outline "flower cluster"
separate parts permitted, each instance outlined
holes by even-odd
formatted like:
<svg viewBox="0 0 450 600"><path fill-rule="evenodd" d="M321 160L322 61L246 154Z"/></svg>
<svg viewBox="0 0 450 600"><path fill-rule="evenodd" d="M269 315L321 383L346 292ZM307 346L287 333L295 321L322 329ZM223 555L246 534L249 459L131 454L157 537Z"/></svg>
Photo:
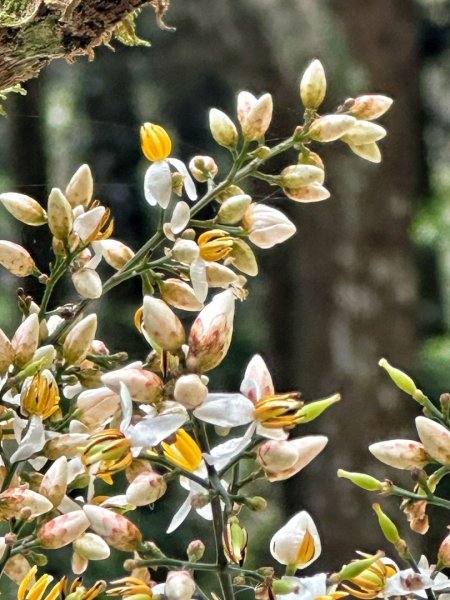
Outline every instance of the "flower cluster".
<svg viewBox="0 0 450 600"><path fill-rule="evenodd" d="M109 596L141 600L156 598L187 600L196 596L230 599L247 586L260 598L339 598L350 594L369 599L391 590L400 595L399 569L376 553L349 564L339 574L297 578L295 573L317 559L321 548L319 534L310 515L302 510L271 538L272 556L287 569L282 579L271 566L253 570L245 569L248 536L244 523L246 511L264 511L267 501L252 492L252 483L260 478L272 483L295 476L326 447L325 435L298 435L297 427L314 420L340 399L338 394L305 403L298 392L277 392L263 357L255 355L248 364L238 393L210 392L208 373L220 365L228 353L232 339L236 301L247 298L246 279L259 273L255 248L268 249L291 238L297 228L281 210L252 198L249 183L254 177L282 189L288 198L302 203L328 199L323 161L311 146L341 139L355 153L375 163L381 159L377 143L387 132L373 121L388 109L392 100L375 94L347 100L331 115L317 113L326 93L326 81L322 65L316 59L306 70L299 85L305 120L288 138L271 147L264 141L273 114L272 95L238 94L236 122L216 107L209 112L211 137L231 154L232 168L223 175L211 156L194 156L187 166L172 154L172 141L164 127L148 122L140 128L143 154L151 163L144 177L144 196L153 211L159 211L159 226L142 248L132 249L112 237L115 225L108 208L94 198L93 177L87 164L79 168L64 190L52 189L45 211L33 198L12 192L0 194L0 204L25 225L50 228L54 257L46 274L26 249L10 241L0 241L0 264L17 277L35 276L44 288L40 299L20 294L21 321L10 335L0 330L0 519L5 526L0 542L0 571L20 585L16 596L21 600L91 600L106 590ZM132 276L142 279L143 296L133 318L147 348L146 359L129 361L125 353L112 354L97 334L97 315L91 311L92 302ZM195 540L186 545L187 559L166 556L153 539L148 541L133 520L133 510L159 501L175 481L185 490L185 499L174 512L167 533L175 531L191 512L212 522L212 540ZM86 588L79 577L54 582L48 573L37 577L37 567L46 564L46 552L72 545L71 570L80 577L92 561L108 559L111 547L131 554L123 566L132 574L109 583L101 582ZM418 426L422 443L391 451L404 456L405 468L445 460L446 452L434 439L430 427L443 427L424 417ZM59 280L69 274L77 297L72 305L52 306L54 289ZM294 151L298 159L275 176L264 171L273 156ZM206 593L198 588L197 572L214 571L218 586ZM119 472L126 483L120 494L100 495L99 485L116 483ZM113 271L105 282L96 270L102 259ZM203 552L215 546L216 562L202 563ZM424 587L436 586L434 573L424 581ZM376 456L389 455L389 448L377 446ZM187 328L183 313L195 313ZM238 468L246 460L245 474Z"/></svg>

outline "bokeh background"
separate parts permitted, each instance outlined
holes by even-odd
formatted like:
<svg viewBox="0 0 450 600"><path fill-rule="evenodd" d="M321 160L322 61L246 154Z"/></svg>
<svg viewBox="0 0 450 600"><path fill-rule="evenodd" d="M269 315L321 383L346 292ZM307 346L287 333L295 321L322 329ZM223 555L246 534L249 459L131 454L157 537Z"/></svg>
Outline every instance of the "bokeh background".
<svg viewBox="0 0 450 600"><path fill-rule="evenodd" d="M174 155L186 160L196 154L212 154L225 166L227 158L209 137L207 114L210 107L218 107L234 117L236 93L243 89L274 95L275 111L269 142L290 134L303 117L298 90L299 77L311 58L319 58L326 68L329 89L323 110L332 110L346 98L371 91L394 97L393 109L381 120L390 133L381 144L384 159L381 165L366 164L340 143L322 147L331 199L316 205L300 205L256 185L253 196L285 211L298 226L298 235L269 253L257 255L263 276L249 283L250 299L238 307L235 334L230 357L211 379L215 388L234 392L239 385L245 364L256 351L265 357L280 391L299 389L307 401L340 391L344 401L299 433L325 433L331 439L325 452L294 480L273 485L270 507L267 512L250 516L252 563L269 560L266 542L271 533L299 509L308 509L318 523L325 551L318 567L335 568L354 557L354 549L373 551L386 545L378 533L371 505L376 498L335 477L338 466L411 483L373 461L366 447L371 442L403 436L416 439L412 419L419 412L413 401L395 389L376 363L383 356L410 373L434 399L450 388L450 195L450 1L438 0L173 0L166 22L177 27L175 34L158 30L151 9L139 18L139 34L153 43L151 48L128 48L114 42L114 52L104 47L97 49L95 61L54 62L37 80L27 83L27 96L10 98L6 105L8 116L0 121L0 191L21 191L45 203L50 187L64 187L80 163L89 162L95 176L95 193L116 215L116 236L136 249L152 232L152 211L143 199L142 180L147 165L140 152L138 130L143 120L164 124L175 141ZM141 295L140 284L131 282L110 293L100 304L100 335L112 351L126 350L133 359L144 357L148 349L131 323ZM5 211L0 216L0 237L24 244L48 263L48 241L37 231L21 230ZM2 270L0 274L0 326L10 335L19 316L14 303L17 281ZM171 501L138 511L136 518L152 537L165 529L179 496L174 488ZM170 552L184 548L182 542L205 534L209 526L196 517L178 533L164 539L163 549ZM401 526L401 532L418 550L424 547L423 540L409 529L395 501L388 498L382 505ZM427 549L432 559L448 522L431 511L433 526ZM109 577L104 565L94 563L87 576ZM25 281L26 291L39 299L40 289L31 281ZM58 290L61 302L71 300L71 285ZM292 156L272 166L274 173L296 158ZM63 560L53 561L50 568L58 570ZM124 556L117 552L116 573Z"/></svg>

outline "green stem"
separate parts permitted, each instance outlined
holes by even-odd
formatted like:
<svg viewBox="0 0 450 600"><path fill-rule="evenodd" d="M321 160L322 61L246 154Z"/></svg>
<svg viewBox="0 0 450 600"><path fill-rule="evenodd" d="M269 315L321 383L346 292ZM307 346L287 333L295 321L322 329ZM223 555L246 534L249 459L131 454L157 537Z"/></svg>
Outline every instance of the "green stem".
<svg viewBox="0 0 450 600"><path fill-rule="evenodd" d="M433 495L421 495L399 487L394 485L389 491L389 495L393 495L402 497L417 501L426 501L431 504L450 510L450 501L440 497Z"/></svg>

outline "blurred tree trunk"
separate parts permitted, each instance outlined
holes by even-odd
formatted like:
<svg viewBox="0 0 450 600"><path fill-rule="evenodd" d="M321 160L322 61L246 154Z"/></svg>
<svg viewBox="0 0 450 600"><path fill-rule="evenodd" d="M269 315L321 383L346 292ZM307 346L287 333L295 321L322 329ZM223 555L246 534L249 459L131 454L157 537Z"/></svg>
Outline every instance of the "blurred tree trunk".
<svg viewBox="0 0 450 600"><path fill-rule="evenodd" d="M300 490L302 502L318 519L329 550L337 563L350 557L356 538L359 549L375 550L377 525L369 507L374 498L346 481L336 479L336 468L369 472L382 478L395 475L377 464L367 451L367 444L382 439L389 439L411 430L412 401L397 391L376 364L384 356L411 372L414 365L416 342L416 277L408 230L414 203L423 188L424 163L421 153L421 129L419 83L419 17L412 1L378 0L330 0L329 5L335 11L336 29L342 24L353 60L368 80L362 91L385 93L395 99L395 104L385 121L389 136L382 142L383 160L382 165L371 165L358 160L343 149L325 153L328 183L335 189L331 201L303 211L296 247L285 253L286 268L271 271L271 318L274 361L283 375L281 380L301 389L308 400L337 391L342 393L343 401L307 430L324 433L330 437L329 447L318 460L312 478L306 469ZM290 513L298 510L298 495L294 493L296 483L287 483L285 497ZM286 331L293 332L288 344ZM370 527L362 526L367 519ZM348 534L358 528L354 536Z"/></svg>

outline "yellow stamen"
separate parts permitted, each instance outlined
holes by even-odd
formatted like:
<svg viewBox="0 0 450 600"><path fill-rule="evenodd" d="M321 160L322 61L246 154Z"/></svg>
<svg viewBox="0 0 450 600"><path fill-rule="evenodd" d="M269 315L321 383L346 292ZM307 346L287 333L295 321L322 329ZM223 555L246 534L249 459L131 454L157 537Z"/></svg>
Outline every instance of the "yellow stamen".
<svg viewBox="0 0 450 600"><path fill-rule="evenodd" d="M124 598L140 594L140 600L150 600L154 597L150 586L142 580L135 577L130 576L111 582L111 585L117 586L107 591L107 595L114 596L121 596Z"/></svg>
<svg viewBox="0 0 450 600"><path fill-rule="evenodd" d="M298 552L296 565L299 567L311 561L314 555L315 551L315 546L314 539L311 533L307 529Z"/></svg>
<svg viewBox="0 0 450 600"><path fill-rule="evenodd" d="M88 468L95 466L94 471L95 475L108 483L112 483L112 475L127 468L132 461L131 447L131 443L122 432L116 429L108 429L91 436L81 456L84 465Z"/></svg>
<svg viewBox="0 0 450 600"><path fill-rule="evenodd" d="M29 585L32 580L36 574L37 572L37 567L35 564L27 573L21 583L18 590L17 595L17 600L25 600L25 595Z"/></svg>
<svg viewBox="0 0 450 600"><path fill-rule="evenodd" d="M353 596L362 600L371 600L377 597L384 589L387 579L397 572L395 565L387 564L381 560L378 560L357 576L350 580L356 587L346 584L341 586Z"/></svg>
<svg viewBox="0 0 450 600"><path fill-rule="evenodd" d="M171 462L185 470L192 472L196 471L200 466L202 459L201 450L193 438L185 431L181 429L177 432L175 444L169 444L162 442L163 451L166 458Z"/></svg>
<svg viewBox="0 0 450 600"><path fill-rule="evenodd" d="M142 306L135 312L134 319L134 323L139 332L142 333L143 315L143 308Z"/></svg>
<svg viewBox="0 0 450 600"><path fill-rule="evenodd" d="M114 230L114 220L111 216L110 208L106 208L102 218L87 240L85 240L86 245L94 241L99 241L107 239L111 236ZM94 208L101 205L99 201L93 201L91 208Z"/></svg>
<svg viewBox="0 0 450 600"><path fill-rule="evenodd" d="M55 381L51 377L44 374L37 374L32 380L21 401L21 405L23 412L27 415L36 415L41 416L44 421L51 416L58 410L60 398L58 388Z"/></svg>
<svg viewBox="0 0 450 600"><path fill-rule="evenodd" d="M299 399L298 393L294 392L292 393L280 394L267 396L256 402L254 414L256 420L260 422L264 427L271 428L275 428L292 429L298 422L298 413L303 404Z"/></svg>
<svg viewBox="0 0 450 600"><path fill-rule="evenodd" d="M200 255L204 260L212 262L218 261L229 255L233 248L234 242L233 238L223 231L219 229L215 229L206 232L200 235L197 241L200 251Z"/></svg>
<svg viewBox="0 0 450 600"><path fill-rule="evenodd" d="M158 125L150 123L144 123L140 130L141 142L141 147L144 154L147 159L154 162L165 160L170 155L172 147L171 139L165 129Z"/></svg>

